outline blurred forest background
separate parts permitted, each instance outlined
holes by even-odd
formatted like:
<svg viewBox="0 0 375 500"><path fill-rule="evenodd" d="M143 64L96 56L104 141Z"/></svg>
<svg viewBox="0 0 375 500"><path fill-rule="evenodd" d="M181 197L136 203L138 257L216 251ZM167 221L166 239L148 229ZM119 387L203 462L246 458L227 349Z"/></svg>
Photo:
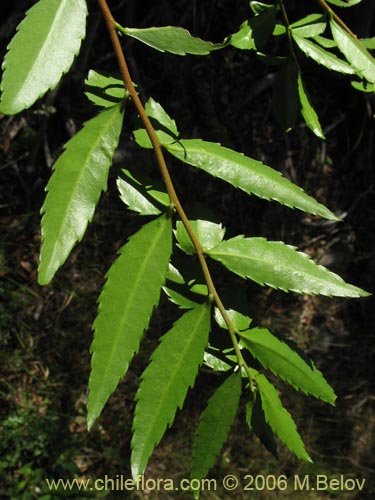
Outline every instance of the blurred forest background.
<svg viewBox="0 0 375 500"><path fill-rule="evenodd" d="M86 398L92 333L90 327L96 313L96 302L105 274L118 249L138 226L138 219L120 202L114 181L119 168L153 166L153 155L138 149L130 134L137 116L129 105L126 124L108 186L83 242L78 245L51 285L41 288L36 279L40 241L40 209L53 163L66 142L95 111L83 93L83 82L90 69L117 73L116 63L96 2L91 0L86 41L70 73L43 100L19 116L0 118L0 401L0 498L24 499L99 498L98 494L48 493L43 478L123 476L130 477L129 460L133 399L142 370L161 333L177 318L165 297L139 354L90 435L86 429ZM152 96L174 117L184 138L198 137L217 142L261 160L280 171L343 218L343 222L335 224L248 196L187 166L169 164L180 196L186 207L200 202L212 208L228 229L228 236L243 234L261 236L293 244L352 283L373 293L375 278L375 253L374 98L352 89L348 78L336 75L308 60L301 61L307 86L318 111L327 139L324 143L311 134L301 119L292 133L284 134L272 111L272 85L275 69L261 64L254 54L229 47L205 57L179 57L159 53L133 40L126 40L125 51L142 99ZM246 292L254 324L266 326L273 332L294 338L317 363L339 396L335 408L306 397L279 383L282 400L293 416L315 464L302 464L281 445L279 462L247 431L243 407L210 477L221 479L227 474L287 474L324 474L367 479L366 492L304 492L304 498L375 498L373 480L374 456L374 299L348 300L294 295L248 285ZM250 15L248 0L114 1L109 2L118 21L125 26L142 27L169 25L182 26L206 40L219 41L232 32ZM152 457L146 477L188 478L191 439L197 419L218 380L203 370L192 394ZM0 59L5 55L6 46L32 0L2 1L0 5ZM364 0L358 7L337 10L359 37L375 36L375 2ZM320 8L312 2L284 0L291 22ZM108 493L105 498L163 499L178 498L167 492ZM220 490L202 494L202 499L254 498L240 489L230 494ZM255 498L301 498L301 492L257 492ZM278 45L267 48L274 53L287 54L286 41L279 37ZM226 287L225 275L216 275L221 289Z"/></svg>

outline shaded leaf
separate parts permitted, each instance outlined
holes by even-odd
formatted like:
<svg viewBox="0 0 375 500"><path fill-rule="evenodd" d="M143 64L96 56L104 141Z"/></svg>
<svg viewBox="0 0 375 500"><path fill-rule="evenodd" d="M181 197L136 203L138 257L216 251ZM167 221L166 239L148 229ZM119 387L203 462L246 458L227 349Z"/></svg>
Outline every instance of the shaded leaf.
<svg viewBox="0 0 375 500"><path fill-rule="evenodd" d="M251 415L248 415L248 408L246 412L247 422L251 430L257 435L261 442L268 451L277 459L279 458L278 454L277 445L271 428L266 421L264 413L262 408L261 399L259 394L256 395L255 403L249 401L249 405L251 405ZM251 417L251 421L249 423L248 418Z"/></svg>
<svg viewBox="0 0 375 500"><path fill-rule="evenodd" d="M85 94L90 101L95 105L102 107L111 107L123 100L128 93L125 89L123 81L112 76L97 72L91 69L85 82Z"/></svg>
<svg viewBox="0 0 375 500"><path fill-rule="evenodd" d="M194 166L239 188L249 194L253 194L268 200L275 200L282 204L321 216L331 220L339 220L332 212L309 196L300 188L285 178L277 171L256 160L215 143L194 139L189 140L181 140L172 144L164 144L165 148L173 155L183 162Z"/></svg>
<svg viewBox="0 0 375 500"><path fill-rule="evenodd" d="M273 105L276 116L283 130L288 132L294 128L295 126L297 115L300 108L297 84L297 68L293 59L290 57L276 75L273 85Z"/></svg>
<svg viewBox="0 0 375 500"><path fill-rule="evenodd" d="M317 36L321 34L325 31L327 24L325 15L319 14L309 14L308 16L295 22L290 25L291 28L294 33L301 37L313 37Z"/></svg>
<svg viewBox="0 0 375 500"><path fill-rule="evenodd" d="M250 317L246 316L239 312L235 310L231 309L227 309L226 311L235 328L239 331L246 330L249 326L252 320ZM214 314L214 317L219 326L224 329L228 329L228 328L218 308L216 306Z"/></svg>
<svg viewBox="0 0 375 500"><path fill-rule="evenodd" d="M327 68L334 71L346 74L353 74L355 73L354 69L350 65L322 47L312 41L298 36L292 32L294 41L298 46L306 55Z"/></svg>
<svg viewBox="0 0 375 500"><path fill-rule="evenodd" d="M237 33L233 34L229 37L229 43L233 46L239 49L251 50L256 49L260 49L265 45L272 34L275 26L276 16L276 12L274 8L264 10L259 14L253 17L241 24L240 29Z"/></svg>
<svg viewBox="0 0 375 500"><path fill-rule="evenodd" d="M199 241L204 252L208 251L223 240L225 233L225 228L223 228L221 224L217 224L213 222L204 220L191 220L190 223ZM178 242L178 246L187 254L195 254L195 249L191 240L182 222L177 220L175 235Z"/></svg>
<svg viewBox="0 0 375 500"><path fill-rule="evenodd" d="M264 367L269 369L275 374L290 384L295 388L322 400L334 405L336 397L332 388L327 382L320 371L316 368L312 361L309 364L300 356L286 344L273 335L266 329L255 328L250 330L240 332L241 341L251 353Z"/></svg>
<svg viewBox="0 0 375 500"><path fill-rule="evenodd" d="M223 48L225 44L214 43L202 40L193 36L185 29L178 27L170 26L158 27L154 27L142 29L132 28L124 28L117 24L117 27L122 33L139 41L157 50L183 56L187 54L200 55L206 55L215 50Z"/></svg>
<svg viewBox="0 0 375 500"><path fill-rule="evenodd" d="M191 478L196 479L201 479L205 477L213 465L216 458L222 448L236 414L241 393L241 372L238 370L227 378L221 386L219 386L209 400L207 406L202 414L194 437L193 444L191 471Z"/></svg>
<svg viewBox="0 0 375 500"><path fill-rule="evenodd" d="M303 81L300 73L298 73L298 90L301 106L301 112L304 118L307 125L314 133L318 138L325 139L317 114L314 109L310 102L309 97L304 87Z"/></svg>
<svg viewBox="0 0 375 500"><path fill-rule="evenodd" d="M15 114L31 106L38 99L48 91L56 86L63 74L69 71L75 57L80 50L81 42L85 35L87 9L86 0L40 0L26 12L26 16L17 28L17 32L9 44L3 66L4 72L1 87L2 91L1 112L5 114Z"/></svg>
<svg viewBox="0 0 375 500"><path fill-rule="evenodd" d="M107 273L107 280L99 299L98 315L93 326L95 333L91 349L92 355L88 405L88 428L90 429L101 412L109 397L116 388L120 380L125 374L133 355L137 352L143 332L148 326L153 309L159 301L160 290L165 280L172 248L172 229L171 220L168 215L163 215L142 227L120 250L120 255Z"/></svg>
<svg viewBox="0 0 375 500"><path fill-rule="evenodd" d="M207 345L210 326L210 309L208 305L204 304L184 314L162 338L160 344L151 356L151 362L142 375L142 380L136 396L137 402L133 426L134 432L132 442L132 474L134 478L144 473L149 458L154 448L160 441L167 427L172 424L177 409L182 408L188 389L193 386L199 367L203 360L204 350Z"/></svg>
<svg viewBox="0 0 375 500"><path fill-rule="evenodd" d="M154 119L169 132L176 138L180 135L177 129L176 122L169 116L161 105L154 100L155 99L150 98L147 102L145 108L146 113L149 117Z"/></svg>
<svg viewBox="0 0 375 500"><path fill-rule="evenodd" d="M41 210L43 215L42 222L42 241L38 280L41 285L49 283L58 269L65 261L76 242L81 240L89 223L92 219L96 205L99 199L101 192L106 190L107 186L108 171L111 164L113 153L117 147L122 126L123 114L120 104L101 113L85 123L82 129L67 143L66 148L54 165L54 170L46 189L47 195Z"/></svg>
<svg viewBox="0 0 375 500"><path fill-rule="evenodd" d="M242 236L238 236L229 240L224 241L208 252L210 257L221 262L228 269L244 278L249 278L261 285L267 285L286 291L292 291L300 293L325 295L330 296L357 297L370 295L361 289L346 283L337 275L311 260L307 254L296 251L296 248L280 242L268 241L263 238L246 238Z"/></svg>
<svg viewBox="0 0 375 500"><path fill-rule="evenodd" d="M159 189L155 189L150 180L145 176L140 175L140 179L136 179L130 171L122 169L123 177L119 177L117 180L117 185L120 195L120 199L127 205L129 209L137 212L141 215L151 215L158 214L162 211L158 208L169 206L169 198L167 193Z"/></svg>
<svg viewBox="0 0 375 500"><path fill-rule="evenodd" d="M268 4L254 0L250 1L250 7L254 14L256 15L260 14L264 11L268 9L274 9L275 7L274 5L270 4Z"/></svg>
<svg viewBox="0 0 375 500"><path fill-rule="evenodd" d="M354 38L343 28L338 24L335 20L331 19L330 24L333 36L340 50L355 69L365 78L371 83L375 83L375 60L372 56L358 40Z"/></svg>
<svg viewBox="0 0 375 500"><path fill-rule="evenodd" d="M257 384L266 421L274 432L289 449L292 452L299 458L309 462L313 462L306 451L302 440L298 432L294 421L291 416L283 406L275 388L267 379L264 375L258 373L254 376Z"/></svg>
<svg viewBox="0 0 375 500"><path fill-rule="evenodd" d="M368 93L374 93L375 91L375 83L371 83L366 81L356 82L358 81L352 81L351 83L353 87L357 90Z"/></svg>

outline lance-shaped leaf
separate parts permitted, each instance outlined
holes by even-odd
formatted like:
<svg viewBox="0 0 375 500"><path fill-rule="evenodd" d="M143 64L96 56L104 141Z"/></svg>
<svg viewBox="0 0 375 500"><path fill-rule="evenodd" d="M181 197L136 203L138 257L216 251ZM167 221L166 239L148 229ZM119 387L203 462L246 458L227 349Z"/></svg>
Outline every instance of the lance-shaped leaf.
<svg viewBox="0 0 375 500"><path fill-rule="evenodd" d="M340 50L355 69L365 78L371 83L375 83L375 60L372 56L359 41L352 36L334 20L331 18L330 25L333 36Z"/></svg>
<svg viewBox="0 0 375 500"><path fill-rule="evenodd" d="M119 103L128 93L125 89L123 81L108 75L103 74L90 69L87 79L85 81L85 94L90 101L95 105L102 107L111 107L115 104Z"/></svg>
<svg viewBox="0 0 375 500"><path fill-rule="evenodd" d="M336 397L332 388L327 382L320 371L316 368L311 360L309 364L285 343L281 341L273 335L266 329L255 328L247 331L240 332L242 342L255 358L259 360L264 367L270 369L275 375L279 376L295 388L322 400L334 405Z"/></svg>
<svg viewBox="0 0 375 500"><path fill-rule="evenodd" d="M338 220L334 214L307 194L300 188L285 178L277 171L252 158L247 157L242 154L215 143L194 139L189 140L181 140L172 144L163 145L169 152L182 161L201 169L210 174L221 179L246 192L268 200L275 200L291 208L295 208L324 217L331 220Z"/></svg>
<svg viewBox="0 0 375 500"><path fill-rule="evenodd" d="M231 35L228 40L231 45L239 49L251 50L260 49L265 45L272 34L275 26L276 12L274 8L270 8L265 10L259 14L245 22L240 26L240 30L236 33Z"/></svg>
<svg viewBox="0 0 375 500"><path fill-rule="evenodd" d="M224 237L225 231L221 224L218 224L211 221L201 220L191 220L190 223L202 247L203 251L208 251L222 241ZM187 254L195 254L195 249L191 240L182 222L177 221L175 235L178 242L178 246Z"/></svg>
<svg viewBox="0 0 375 500"><path fill-rule="evenodd" d="M204 350L207 345L210 326L210 309L206 303L184 314L162 338L160 344L151 356L151 362L142 375L142 380L136 396L137 403L133 427L134 433L132 441L132 472L134 479L144 473L149 458L153 451L154 447L158 445L167 427L172 424L177 409L182 408L188 389L193 386L199 367L203 360Z"/></svg>
<svg viewBox="0 0 375 500"><path fill-rule="evenodd" d="M360 3L363 0L327 0L327 2L337 6L346 8L347 7L351 7Z"/></svg>
<svg viewBox="0 0 375 500"><path fill-rule="evenodd" d="M231 271L245 278L249 278L261 285L266 285L286 291L292 291L300 293L325 295L330 296L355 297L368 296L368 293L352 285L346 283L337 275L311 260L308 255L297 251L296 248L280 242L268 241L262 237L246 238L242 236L238 236L222 242L207 253L212 258L219 261Z"/></svg>
<svg viewBox="0 0 375 500"><path fill-rule="evenodd" d="M283 130L288 132L294 128L298 112L300 108L297 83L297 77L298 71L295 61L290 57L277 74L273 84L273 106L278 120Z"/></svg>
<svg viewBox="0 0 375 500"><path fill-rule="evenodd" d="M347 74L354 74L355 70L347 62L340 59L336 56L319 45L310 40L298 36L292 32L293 38L298 46L306 55L314 60L318 63L326 67L331 70L342 73Z"/></svg>
<svg viewBox="0 0 375 500"><path fill-rule="evenodd" d="M95 332L91 349L92 355L88 405L88 428L90 429L102 410L106 402L126 372L133 356L138 350L142 334L149 324L153 309L159 301L160 290L166 278L172 246L172 229L170 217L165 214L143 226L121 249L119 256L107 273L107 280L99 299L98 315L93 326Z"/></svg>
<svg viewBox="0 0 375 500"><path fill-rule="evenodd" d="M201 479L205 477L213 465L216 458L222 448L236 414L241 393L241 371L239 370L227 378L222 385L217 388L215 392L208 401L208 405L202 413L193 441L193 445L191 471L191 478L196 479Z"/></svg>
<svg viewBox="0 0 375 500"><path fill-rule="evenodd" d="M252 401L249 402L246 407L246 420L248 424L250 429L257 435L261 442L270 453L277 459L279 458L278 453L278 448L272 430L269 425L266 421L259 393L256 396L255 403Z"/></svg>
<svg viewBox="0 0 375 500"><path fill-rule="evenodd" d="M306 451L302 440L297 430L294 420L281 403L279 396L274 386L269 382L265 376L253 370L252 371L256 373L255 378L261 399L262 406L266 420L273 431L289 449L292 452L299 458L309 462L313 462Z"/></svg>
<svg viewBox="0 0 375 500"><path fill-rule="evenodd" d="M179 134L176 124L175 120L171 118L161 105L153 99L151 97L147 102L145 108L146 113L149 117L154 119L162 126L168 131L176 138L180 135Z"/></svg>
<svg viewBox="0 0 375 500"><path fill-rule="evenodd" d="M327 24L325 16L321 14L310 14L302 19L291 24L291 28L294 33L301 37L314 37L319 35L325 31Z"/></svg>
<svg viewBox="0 0 375 500"><path fill-rule="evenodd" d="M168 194L163 191L162 188L156 189L150 179L140 174L137 179L129 170L122 169L123 177L119 177L117 180L117 185L120 195L120 199L127 205L129 209L137 212L141 215L151 215L158 214L162 211L158 208L169 206L169 199Z"/></svg>
<svg viewBox="0 0 375 500"><path fill-rule="evenodd" d="M57 85L62 75L69 70L76 55L79 51L81 42L85 35L87 9L86 0L39 0L27 13L24 19L17 28L17 32L8 46L8 52L5 58L3 67L4 71L2 83L2 101L0 107L2 113L9 114L15 114L29 107L39 98Z"/></svg>
<svg viewBox="0 0 375 500"><path fill-rule="evenodd" d="M127 36L134 38L143 43L157 50L183 56L187 54L200 55L206 55L215 50L223 48L225 44L214 43L194 37L185 29L178 27L170 26L158 27L154 27L142 29L132 28L126 28L116 24L117 29Z"/></svg>
<svg viewBox="0 0 375 500"><path fill-rule="evenodd" d="M96 205L102 191L106 190L108 173L114 151L117 147L122 126L123 114L120 104L103 112L84 124L83 128L67 143L65 150L58 159L54 166L54 170L46 189L47 195L41 210L43 215L42 222L42 243L38 278L40 285L49 283L58 269L65 261L76 242L81 240L89 223L92 219Z"/></svg>
<svg viewBox="0 0 375 500"><path fill-rule="evenodd" d="M301 74L298 72L298 90L301 106L301 112L304 118L307 125L314 133L318 138L325 139L319 120L318 116L313 107L311 103L308 95L304 87Z"/></svg>
<svg viewBox="0 0 375 500"><path fill-rule="evenodd" d="M250 324L252 320L250 317L244 315L238 311L231 309L227 309L226 312L232 323L235 328L240 331L248 329ZM223 318L219 310L216 306L214 314L214 317L219 326L224 329L229 329Z"/></svg>

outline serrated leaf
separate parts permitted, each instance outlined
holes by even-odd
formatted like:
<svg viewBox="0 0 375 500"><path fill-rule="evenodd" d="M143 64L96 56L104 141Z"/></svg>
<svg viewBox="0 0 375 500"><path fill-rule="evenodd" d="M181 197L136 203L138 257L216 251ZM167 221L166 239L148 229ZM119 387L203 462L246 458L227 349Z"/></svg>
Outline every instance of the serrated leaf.
<svg viewBox="0 0 375 500"><path fill-rule="evenodd" d="M199 241L204 252L208 251L223 240L225 233L225 228L223 228L221 224L217 224L211 221L201 220L191 220L190 223ZM175 235L178 242L178 246L187 254L195 254L195 249L189 236L182 222L177 220Z"/></svg>
<svg viewBox="0 0 375 500"><path fill-rule="evenodd" d="M233 34L228 38L230 45L231 45L239 49L249 50L260 49L265 45L272 34L275 26L276 16L276 12L274 8L270 8L263 11L259 14L242 23L238 32Z"/></svg>
<svg viewBox="0 0 375 500"><path fill-rule="evenodd" d="M375 60L372 56L359 41L352 36L333 19L331 19L330 24L333 36L340 50L345 56L350 63L356 70L362 76L372 83L375 83Z"/></svg>
<svg viewBox="0 0 375 500"><path fill-rule="evenodd" d="M204 364L216 372L227 371L232 368L232 365L231 365L227 363L210 352L205 351L204 356Z"/></svg>
<svg viewBox="0 0 375 500"><path fill-rule="evenodd" d="M249 326L252 320L250 317L246 316L239 312L235 310L231 309L227 309L226 311L235 328L239 331L246 330ZM224 329L229 329L225 322L218 308L216 306L214 313L214 317L219 326Z"/></svg>
<svg viewBox="0 0 375 500"><path fill-rule="evenodd" d="M258 437L265 448L277 459L279 458L278 455L277 443L276 442L271 428L266 421L261 402L260 395L257 393L254 405L252 408L251 417L250 423L248 422L249 427ZM250 405L254 404L251 400Z"/></svg>
<svg viewBox="0 0 375 500"><path fill-rule="evenodd" d="M310 14L304 18L297 21L291 24L290 27L294 33L301 37L314 37L319 35L325 31L327 24L325 16L321 14Z"/></svg>
<svg viewBox="0 0 375 500"><path fill-rule="evenodd" d="M249 238L238 236L229 240L225 240L207 253L210 257L221 262L228 269L244 278L249 278L261 285L266 285L286 291L293 291L298 293L315 294L331 296L354 297L368 296L368 293L352 285L346 283L337 275L311 260L308 255L297 251L295 247L287 245L282 242L268 241L261 237Z"/></svg>
<svg viewBox="0 0 375 500"><path fill-rule="evenodd" d="M192 455L191 474L191 479L201 479L205 477L212 466L226 439L236 414L241 393L241 372L239 370L227 378L222 385L217 388L215 392L208 401L208 405L202 413L194 438Z"/></svg>
<svg viewBox="0 0 375 500"><path fill-rule="evenodd" d="M363 0L327 0L328 3L341 7L345 8L347 7L351 7L360 3Z"/></svg>
<svg viewBox="0 0 375 500"><path fill-rule="evenodd" d="M168 264L172 249L172 225L169 215L163 215L142 227L120 250L120 254L106 275L107 280L99 299L98 315L93 326L95 332L91 349L92 355L88 405L88 428L90 429L100 414L109 397L113 392L124 375L133 356L138 350L139 344L144 331L148 328L153 309L158 303L161 289L167 274Z"/></svg>
<svg viewBox="0 0 375 500"><path fill-rule="evenodd" d="M309 364L285 343L280 340L273 335L266 329L255 328L250 330L240 332L241 341L256 359L266 368L270 369L273 373L292 385L295 389L300 390L317 398L334 405L336 397L332 388L327 382L320 371L316 368L312 361Z"/></svg>
<svg viewBox="0 0 375 500"><path fill-rule="evenodd" d="M309 99L309 97L304 87L303 81L300 73L298 73L298 90L301 106L301 112L307 125L314 133L318 138L325 139L319 120L318 116L313 107Z"/></svg>
<svg viewBox="0 0 375 500"><path fill-rule="evenodd" d="M247 157L242 154L215 143L194 139L181 140L172 144L164 144L165 148L173 155L183 162L201 169L210 174L223 180L244 191L248 194L252 194L268 200L274 200L291 208L295 208L321 216L331 220L339 220L332 212L309 196L300 188L285 178L277 171L252 158Z"/></svg>
<svg viewBox="0 0 375 500"><path fill-rule="evenodd" d="M309 462L313 462L306 451L302 440L298 432L294 421L291 416L284 407L283 407L275 387L270 383L264 375L257 373L255 377L261 399L262 407L267 422L273 431L289 449L292 452L299 458Z"/></svg>
<svg viewBox="0 0 375 500"><path fill-rule="evenodd" d="M91 69L85 82L85 94L90 101L95 105L102 107L111 107L123 100L128 93L125 89L123 81L112 76L97 72Z"/></svg>
<svg viewBox="0 0 375 500"><path fill-rule="evenodd" d="M354 74L355 70L350 65L333 54L329 52L319 45L310 40L300 37L292 32L293 38L295 42L298 46L306 55L314 60L319 64L320 64L331 70L345 74Z"/></svg>
<svg viewBox="0 0 375 500"><path fill-rule="evenodd" d="M273 105L276 116L282 128L287 132L293 129L295 126L297 116L300 106L298 94L297 79L298 70L295 61L290 57L276 75L273 85Z"/></svg>
<svg viewBox="0 0 375 500"><path fill-rule="evenodd" d="M166 128L176 139L179 135L177 128L176 123L167 113L161 105L154 100L155 99L150 98L147 102L145 108L146 113L149 117L154 119L162 126Z"/></svg>
<svg viewBox="0 0 375 500"><path fill-rule="evenodd" d="M151 356L151 362L142 375L142 380L136 396L137 403L135 413L133 428L134 432L132 442L132 474L135 479L144 473L149 458L153 450L159 443L167 427L172 424L177 409L182 408L188 389L193 386L199 367L203 360L204 350L207 345L210 326L210 307L204 304L184 314L162 338L160 344Z"/></svg>
<svg viewBox="0 0 375 500"><path fill-rule="evenodd" d="M178 306L179 308L184 309L191 309L197 307L200 303L188 297L184 294L180 293L173 289L169 287L163 287L163 290L166 294L171 302Z"/></svg>
<svg viewBox="0 0 375 500"><path fill-rule="evenodd" d="M197 38L192 36L188 30L178 27L171 26L157 27L152 27L143 29L131 28L125 28L118 25L116 26L122 33L139 41L157 50L183 56L187 54L200 55L206 55L215 50L223 48L226 44L214 43Z"/></svg>
<svg viewBox="0 0 375 500"><path fill-rule="evenodd" d="M108 173L114 151L117 147L123 122L123 113L121 107L117 106L104 111L85 123L82 129L66 144L66 148L55 163L53 173L46 187L47 195L41 210L42 216L42 241L38 280L41 285L49 283L60 266L64 263L75 243L81 240L89 223L92 219L96 205L99 199L101 192L106 190Z"/></svg>
<svg viewBox="0 0 375 500"><path fill-rule="evenodd" d="M158 208L161 206L167 207L169 204L169 199L168 194L161 190L155 188L149 179L145 176L139 175L140 179L135 178L131 172L125 169L122 170L123 177L119 177L117 180L117 185L120 195L120 199L127 205L129 209L139 213L141 215L153 215L158 214L162 211Z"/></svg>
<svg viewBox="0 0 375 500"><path fill-rule="evenodd" d="M75 57L80 50L81 42L85 35L87 9L86 0L41 0L27 11L26 16L17 28L17 32L9 44L3 66L4 72L1 86L2 96L0 107L1 112L5 114L15 114L33 105L35 101L48 91L56 86L63 74L69 71Z"/></svg>

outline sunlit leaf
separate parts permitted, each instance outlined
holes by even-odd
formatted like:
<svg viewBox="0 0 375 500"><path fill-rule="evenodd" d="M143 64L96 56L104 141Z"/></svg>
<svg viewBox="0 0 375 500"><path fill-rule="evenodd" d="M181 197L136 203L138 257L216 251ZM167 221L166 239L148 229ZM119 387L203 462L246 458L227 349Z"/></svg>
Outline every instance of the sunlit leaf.
<svg viewBox="0 0 375 500"><path fill-rule="evenodd" d="M268 200L275 200L287 206L315 214L333 220L338 220L336 216L325 207L306 194L303 190L285 178L277 171L252 158L247 157L242 154L215 143L203 141L199 139L184 140L171 144L165 144L165 149L183 162L187 163L203 170L212 175L221 179L246 192Z"/></svg>
<svg viewBox="0 0 375 500"><path fill-rule="evenodd" d="M246 330L249 326L252 321L250 317L246 316L241 313L237 311L229 308L226 312L234 326L238 331ZM229 329L225 322L218 308L216 306L214 314L214 317L219 326L224 329Z"/></svg>
<svg viewBox="0 0 375 500"><path fill-rule="evenodd" d="M363 0L327 0L327 2L336 6L341 7L351 7L360 3Z"/></svg>
<svg viewBox="0 0 375 500"><path fill-rule="evenodd" d="M99 299L98 315L94 323L94 338L91 348L92 355L88 405L88 428L90 429L100 414L109 397L125 374L133 356L138 350L142 334L148 326L153 310L159 300L160 291L167 274L168 264L172 249L172 229L170 216L163 215L143 226L121 249L119 256L107 273L107 280Z"/></svg>
<svg viewBox="0 0 375 500"><path fill-rule="evenodd" d="M352 36L334 20L331 19L330 24L333 36L340 50L355 69L358 72L371 83L375 83L375 60L374 58L357 39Z"/></svg>
<svg viewBox="0 0 375 500"><path fill-rule="evenodd" d="M90 101L95 105L102 107L110 107L120 102L128 93L125 89L123 81L111 76L91 70L90 70L87 78L85 81L85 94Z"/></svg>
<svg viewBox="0 0 375 500"><path fill-rule="evenodd" d="M304 118L307 125L314 133L318 138L325 139L319 120L318 116L313 107L309 99L309 97L304 87L303 81L300 73L298 73L298 90L301 106L301 112Z"/></svg>
<svg viewBox="0 0 375 500"><path fill-rule="evenodd" d="M89 223L92 219L96 205L99 199L101 192L106 190L108 173L114 151L117 147L122 126L123 113L119 104L104 111L84 124L83 128L66 144L66 148L54 165L54 170L46 189L47 195L41 210L43 215L42 222L42 241L38 280L41 285L49 283L58 269L65 261L76 242L81 240Z"/></svg>
<svg viewBox="0 0 375 500"><path fill-rule="evenodd" d="M169 26L145 28L146 29L127 28L117 25L117 27L122 33L139 41L157 50L183 56L187 54L200 55L206 55L215 50L223 48L226 44L214 43L210 42L194 37L185 29L179 27Z"/></svg>
<svg viewBox="0 0 375 500"><path fill-rule="evenodd" d="M227 378L222 385L218 387L213 395L208 402L208 404L202 414L194 437L193 444L191 471L191 478L196 479L201 479L205 477L212 466L226 439L237 411L238 406L241 393L241 372L239 370Z"/></svg>
<svg viewBox="0 0 375 500"><path fill-rule="evenodd" d="M4 73L1 85L2 95L0 111L5 114L15 114L31 106L39 98L57 85L63 74L69 71L75 57L79 51L81 42L85 35L87 9L86 0L40 0L27 11L26 16L17 28L17 32L8 46L8 51L3 64Z"/></svg>
<svg viewBox="0 0 375 500"><path fill-rule="evenodd" d="M229 43L236 48L248 50L260 49L265 45L272 34L275 26L276 12L274 8L264 10L259 14L242 23L238 32L233 34L229 37Z"/></svg>
<svg viewBox="0 0 375 500"><path fill-rule="evenodd" d="M225 228L223 228L221 224L217 224L213 222L204 220L191 220L190 223L199 241L204 252L208 251L223 240L225 233ZM191 240L182 222L177 220L175 235L178 242L178 246L187 254L195 254L195 249Z"/></svg>
<svg viewBox="0 0 375 500"><path fill-rule="evenodd" d="M258 373L254 376L257 384L266 421L270 426L273 431L289 449L291 451L299 458L309 462L313 462L306 451L302 440L298 432L294 421L291 416L284 407L283 407L275 387L271 384L263 374Z"/></svg>
<svg viewBox="0 0 375 500"><path fill-rule="evenodd" d="M242 342L256 359L266 368L270 369L274 374L280 377L295 388L331 404L334 404L336 397L332 388L327 382L320 371L316 368L312 361L308 363L295 351L286 344L273 335L266 329L255 328L250 330L240 332Z"/></svg>
<svg viewBox="0 0 375 500"><path fill-rule="evenodd" d="M321 34L325 31L327 24L325 16L321 14L310 14L304 18L297 21L291 24L291 28L294 33L301 37L313 37L317 36Z"/></svg>
<svg viewBox="0 0 375 500"><path fill-rule="evenodd" d="M329 52L319 45L310 40L300 37L293 33L293 38L298 46L306 55L314 60L318 63L326 67L331 70L342 73L347 74L354 74L356 70L346 62L340 59L335 55Z"/></svg>
<svg viewBox="0 0 375 500"><path fill-rule="evenodd" d="M286 291L292 291L300 293L325 295L330 296L355 297L368 296L368 293L352 285L346 283L337 275L311 260L308 255L297 251L295 247L287 245L281 242L269 241L263 238L246 238L242 235L222 242L206 253L212 258L219 261L231 271L245 278L249 278L261 285L267 285Z"/></svg>
<svg viewBox="0 0 375 500"><path fill-rule="evenodd" d="M160 344L151 356L151 362L142 375L142 380L136 396L137 402L133 426L134 432L132 443L132 456L131 460L133 477L135 478L144 473L149 458L154 448L160 441L167 427L172 424L177 409L182 408L188 389L193 386L199 367L203 360L204 350L208 342L208 337L210 326L210 309L206 303L184 314L162 338Z"/></svg>
<svg viewBox="0 0 375 500"><path fill-rule="evenodd" d="M161 105L154 100L155 99L150 98L147 102L145 108L146 113L149 117L154 119L176 138L178 137L179 133L177 129L176 122L169 116Z"/></svg>

